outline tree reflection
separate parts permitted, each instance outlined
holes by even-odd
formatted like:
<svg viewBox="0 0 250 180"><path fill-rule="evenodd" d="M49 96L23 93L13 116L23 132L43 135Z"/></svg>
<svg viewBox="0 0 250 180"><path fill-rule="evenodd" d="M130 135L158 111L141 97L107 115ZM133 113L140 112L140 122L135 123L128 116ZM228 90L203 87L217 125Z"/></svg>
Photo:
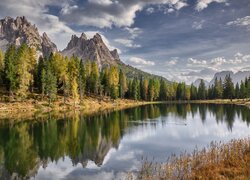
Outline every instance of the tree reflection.
<svg viewBox="0 0 250 180"><path fill-rule="evenodd" d="M160 104L158 105L149 105L118 111L101 113L90 116L85 116L80 113L76 113L72 116L65 115L64 118L59 119L51 114L48 114L47 120L21 122L11 125L6 123L0 127L0 161L1 165L0 174L0 179L9 179L16 174L20 177L28 177L33 176L41 165L46 166L49 161L57 161L61 158L68 157L72 160L73 165L81 163L84 168L89 160L95 161L96 165L101 166L105 157L111 148L118 148L121 139L130 127L139 126L146 122L157 122L166 123L166 118L173 115L184 121L189 117L193 117L198 116L204 124L211 113L215 118L217 123L227 123L228 130L232 131L234 122L236 118L241 118L249 127L250 119L250 112L249 108L232 105L180 104ZM151 123L150 126L156 128L156 123Z"/></svg>

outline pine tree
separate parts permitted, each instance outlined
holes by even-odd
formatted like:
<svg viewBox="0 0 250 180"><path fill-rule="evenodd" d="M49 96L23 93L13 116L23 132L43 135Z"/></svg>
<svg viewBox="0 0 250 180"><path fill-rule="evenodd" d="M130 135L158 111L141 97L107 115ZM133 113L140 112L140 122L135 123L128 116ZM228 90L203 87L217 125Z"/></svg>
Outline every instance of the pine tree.
<svg viewBox="0 0 250 180"><path fill-rule="evenodd" d="M239 99L240 97L240 89L238 81L235 88L235 98Z"/></svg>
<svg viewBox="0 0 250 180"><path fill-rule="evenodd" d="M144 78L143 80L143 84L142 87L143 85L142 90L142 95L141 93L142 96L143 101L144 100L148 100L148 92L149 86L148 88L149 84L148 79Z"/></svg>
<svg viewBox="0 0 250 180"><path fill-rule="evenodd" d="M4 80L4 54L2 50L0 48L0 87L3 86Z"/></svg>
<svg viewBox="0 0 250 180"><path fill-rule="evenodd" d="M167 99L167 85L166 81L165 81L161 79L160 84L160 95L159 100L164 101L168 100Z"/></svg>
<svg viewBox="0 0 250 180"><path fill-rule="evenodd" d="M190 92L191 96L190 99L193 100L197 100L197 88L192 84L191 83Z"/></svg>
<svg viewBox="0 0 250 180"><path fill-rule="evenodd" d="M120 98L124 98L125 94L126 93L128 88L127 86L127 82L126 75L122 72L124 71L120 70L119 77L119 92Z"/></svg>
<svg viewBox="0 0 250 180"><path fill-rule="evenodd" d="M110 92L110 94L111 98L116 99L119 95L119 91L118 87L119 81L119 73L117 67L113 66L111 66L109 74L108 83L110 85L108 85Z"/></svg>
<svg viewBox="0 0 250 180"><path fill-rule="evenodd" d="M246 98L246 91L245 84L242 80L240 86L240 98L244 98L242 99Z"/></svg>
<svg viewBox="0 0 250 180"><path fill-rule="evenodd" d="M96 62L93 62L91 65L90 81L90 91L96 95L98 94L99 84L99 70Z"/></svg>
<svg viewBox="0 0 250 180"><path fill-rule="evenodd" d="M87 60L84 66L85 70L86 82L86 91L89 95L90 93L90 89L91 85L89 84L91 84L90 80L91 68L91 64L90 60Z"/></svg>
<svg viewBox="0 0 250 180"><path fill-rule="evenodd" d="M149 89L148 87L149 91L148 89L149 93L148 91L149 100L152 101L154 100L155 94L154 80L152 79L150 79L149 84Z"/></svg>
<svg viewBox="0 0 250 180"><path fill-rule="evenodd" d="M56 99L57 91L57 81L56 77L53 73L52 66L50 61L47 61L46 64L46 71L45 75L44 80L42 80L42 87L44 82L44 87L45 91L48 96L49 100L49 106L50 106L52 101ZM43 77L44 72L42 72L42 79Z"/></svg>
<svg viewBox="0 0 250 180"><path fill-rule="evenodd" d="M80 100L81 102L85 93L86 81L86 75L84 66L83 61L83 60L80 61L79 70L79 80L78 78L79 84L78 82L79 86L79 92L80 96Z"/></svg>
<svg viewBox="0 0 250 180"><path fill-rule="evenodd" d="M70 93L72 96L74 101L74 105L76 105L76 101L77 102L79 98L78 89L78 84L79 70L80 61L79 60L77 57L72 56L70 59L69 63L68 64L68 75L69 81Z"/></svg>
<svg viewBox="0 0 250 180"><path fill-rule="evenodd" d="M134 78L132 84L132 96L134 100L139 100L140 98L140 91L139 93L140 89L139 86L139 82L137 78Z"/></svg>
<svg viewBox="0 0 250 180"><path fill-rule="evenodd" d="M198 90L198 99L199 99L203 100L206 99L206 89L204 80L201 80Z"/></svg>
<svg viewBox="0 0 250 180"><path fill-rule="evenodd" d="M16 67L16 49L14 45L11 45L7 50L5 54L4 63L4 75L6 82L6 89L9 91L10 95L13 95L14 92L17 88L18 83Z"/></svg>
<svg viewBox="0 0 250 180"><path fill-rule="evenodd" d="M231 79L230 75L228 75L225 77L224 84L224 88L223 93L224 91L223 97L227 99L231 99L231 101L233 97L234 99L234 85L232 81L232 77Z"/></svg>
<svg viewBox="0 0 250 180"><path fill-rule="evenodd" d="M214 85L214 98L217 99L221 99L223 96L223 86L221 78L219 82L216 76L215 80Z"/></svg>
<svg viewBox="0 0 250 180"><path fill-rule="evenodd" d="M17 82L18 85L17 90L16 92L19 97L24 98L26 97L29 89L29 87L33 79L33 77L31 73L31 69L33 68L33 65L31 65L29 53L29 49L27 45L26 44L22 44L18 50L17 52L16 63Z"/></svg>

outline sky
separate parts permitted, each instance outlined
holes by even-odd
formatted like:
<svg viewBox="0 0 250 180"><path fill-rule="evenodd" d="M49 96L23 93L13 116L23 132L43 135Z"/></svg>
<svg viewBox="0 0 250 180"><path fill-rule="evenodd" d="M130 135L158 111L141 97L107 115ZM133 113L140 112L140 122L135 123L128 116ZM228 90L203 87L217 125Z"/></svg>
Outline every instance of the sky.
<svg viewBox="0 0 250 180"><path fill-rule="evenodd" d="M211 80L216 72L228 70L236 72L250 70L250 0L41 0L37 1L31 0L0 0L0 19L9 16L13 17L20 16L26 16L28 20L38 27L40 34L46 32L60 50L64 49L69 41L72 34L80 35L84 31L89 38L98 32L103 38L110 50L117 47L121 60L126 63L141 69L147 72L163 76L172 81L183 81L190 83L200 78Z"/></svg>

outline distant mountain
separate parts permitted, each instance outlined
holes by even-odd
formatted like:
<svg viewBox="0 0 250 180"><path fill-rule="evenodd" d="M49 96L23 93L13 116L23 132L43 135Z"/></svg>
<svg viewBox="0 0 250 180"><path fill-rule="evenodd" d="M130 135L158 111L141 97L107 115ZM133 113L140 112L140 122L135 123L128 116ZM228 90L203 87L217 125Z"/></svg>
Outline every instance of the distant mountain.
<svg viewBox="0 0 250 180"><path fill-rule="evenodd" d="M226 76L229 75L232 79L233 83L236 85L238 82L240 85L241 81L245 81L246 78L250 77L250 71L241 71L234 73L231 71L220 71L222 72L217 72L214 76L212 80L209 82L205 80L204 80L206 87L212 86L214 84L216 77L218 80L222 79L222 83L223 82ZM197 79L193 84L194 86L199 87L199 85L201 81L201 79Z"/></svg>
<svg viewBox="0 0 250 180"><path fill-rule="evenodd" d="M44 32L42 36L40 36L37 28L33 25L23 16L24 17L17 17L16 19L9 17L4 17L6 18L0 20L0 47L4 52L11 45L9 44L14 44L19 47L22 43L26 43L28 46L33 47L37 50L38 55L48 56L51 52L56 52L57 48L55 44L50 40L46 33L45 34Z"/></svg>
<svg viewBox="0 0 250 180"><path fill-rule="evenodd" d="M250 71L241 71L234 73L231 71L221 71L223 72L219 72L215 74L213 78L210 82L209 84L210 86L213 85L216 78L216 76L218 80L221 78L223 82L225 78L227 75L231 75L229 76L231 77L234 84L236 85L236 83L241 83L239 82L246 80L244 79L250 77Z"/></svg>
<svg viewBox="0 0 250 180"><path fill-rule="evenodd" d="M193 85L198 88L200 84L202 79L197 79L194 83L193 81ZM208 87L209 86L209 82L205 80L204 79L205 86Z"/></svg>
<svg viewBox="0 0 250 180"><path fill-rule="evenodd" d="M105 66L114 65L120 60L117 50L110 51L103 41L101 36L98 34L94 35L94 37L88 40L86 36L83 32L80 37L75 36L77 35L72 35L71 39L67 46L61 53L65 56L72 57L70 56L74 55L84 60L84 61L88 60L93 61L97 61L98 65L100 68Z"/></svg>

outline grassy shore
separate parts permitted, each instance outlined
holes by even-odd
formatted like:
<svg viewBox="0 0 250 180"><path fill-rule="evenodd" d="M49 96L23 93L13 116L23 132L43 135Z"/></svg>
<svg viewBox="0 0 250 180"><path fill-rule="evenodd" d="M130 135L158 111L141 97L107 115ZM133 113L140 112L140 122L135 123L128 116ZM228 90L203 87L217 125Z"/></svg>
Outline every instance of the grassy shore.
<svg viewBox="0 0 250 180"><path fill-rule="evenodd" d="M18 117L23 119L26 118L49 112L53 112L54 114L58 113L74 111L80 111L84 114L91 114L102 111L109 110L118 110L147 104L156 103L158 102L153 102L139 101L124 99L119 99L113 100L107 97L86 97L80 102L75 103L72 99L68 98L65 104L63 97L58 96L56 101L49 104L47 99L41 100L40 96L35 98L33 97L26 99L28 100L19 101L15 100L10 102L0 102L0 119L14 118Z"/></svg>
<svg viewBox="0 0 250 180"><path fill-rule="evenodd" d="M178 156L172 155L166 162L161 164L145 161L143 163L140 171L138 175L137 179L169 179L173 180L182 179L219 179L224 180L231 179L248 180L250 176L250 137L246 138L237 140L232 140L227 143L218 143L212 142L209 147L202 150L197 149L190 153L184 153ZM129 179L133 179L133 175L130 175Z"/></svg>

